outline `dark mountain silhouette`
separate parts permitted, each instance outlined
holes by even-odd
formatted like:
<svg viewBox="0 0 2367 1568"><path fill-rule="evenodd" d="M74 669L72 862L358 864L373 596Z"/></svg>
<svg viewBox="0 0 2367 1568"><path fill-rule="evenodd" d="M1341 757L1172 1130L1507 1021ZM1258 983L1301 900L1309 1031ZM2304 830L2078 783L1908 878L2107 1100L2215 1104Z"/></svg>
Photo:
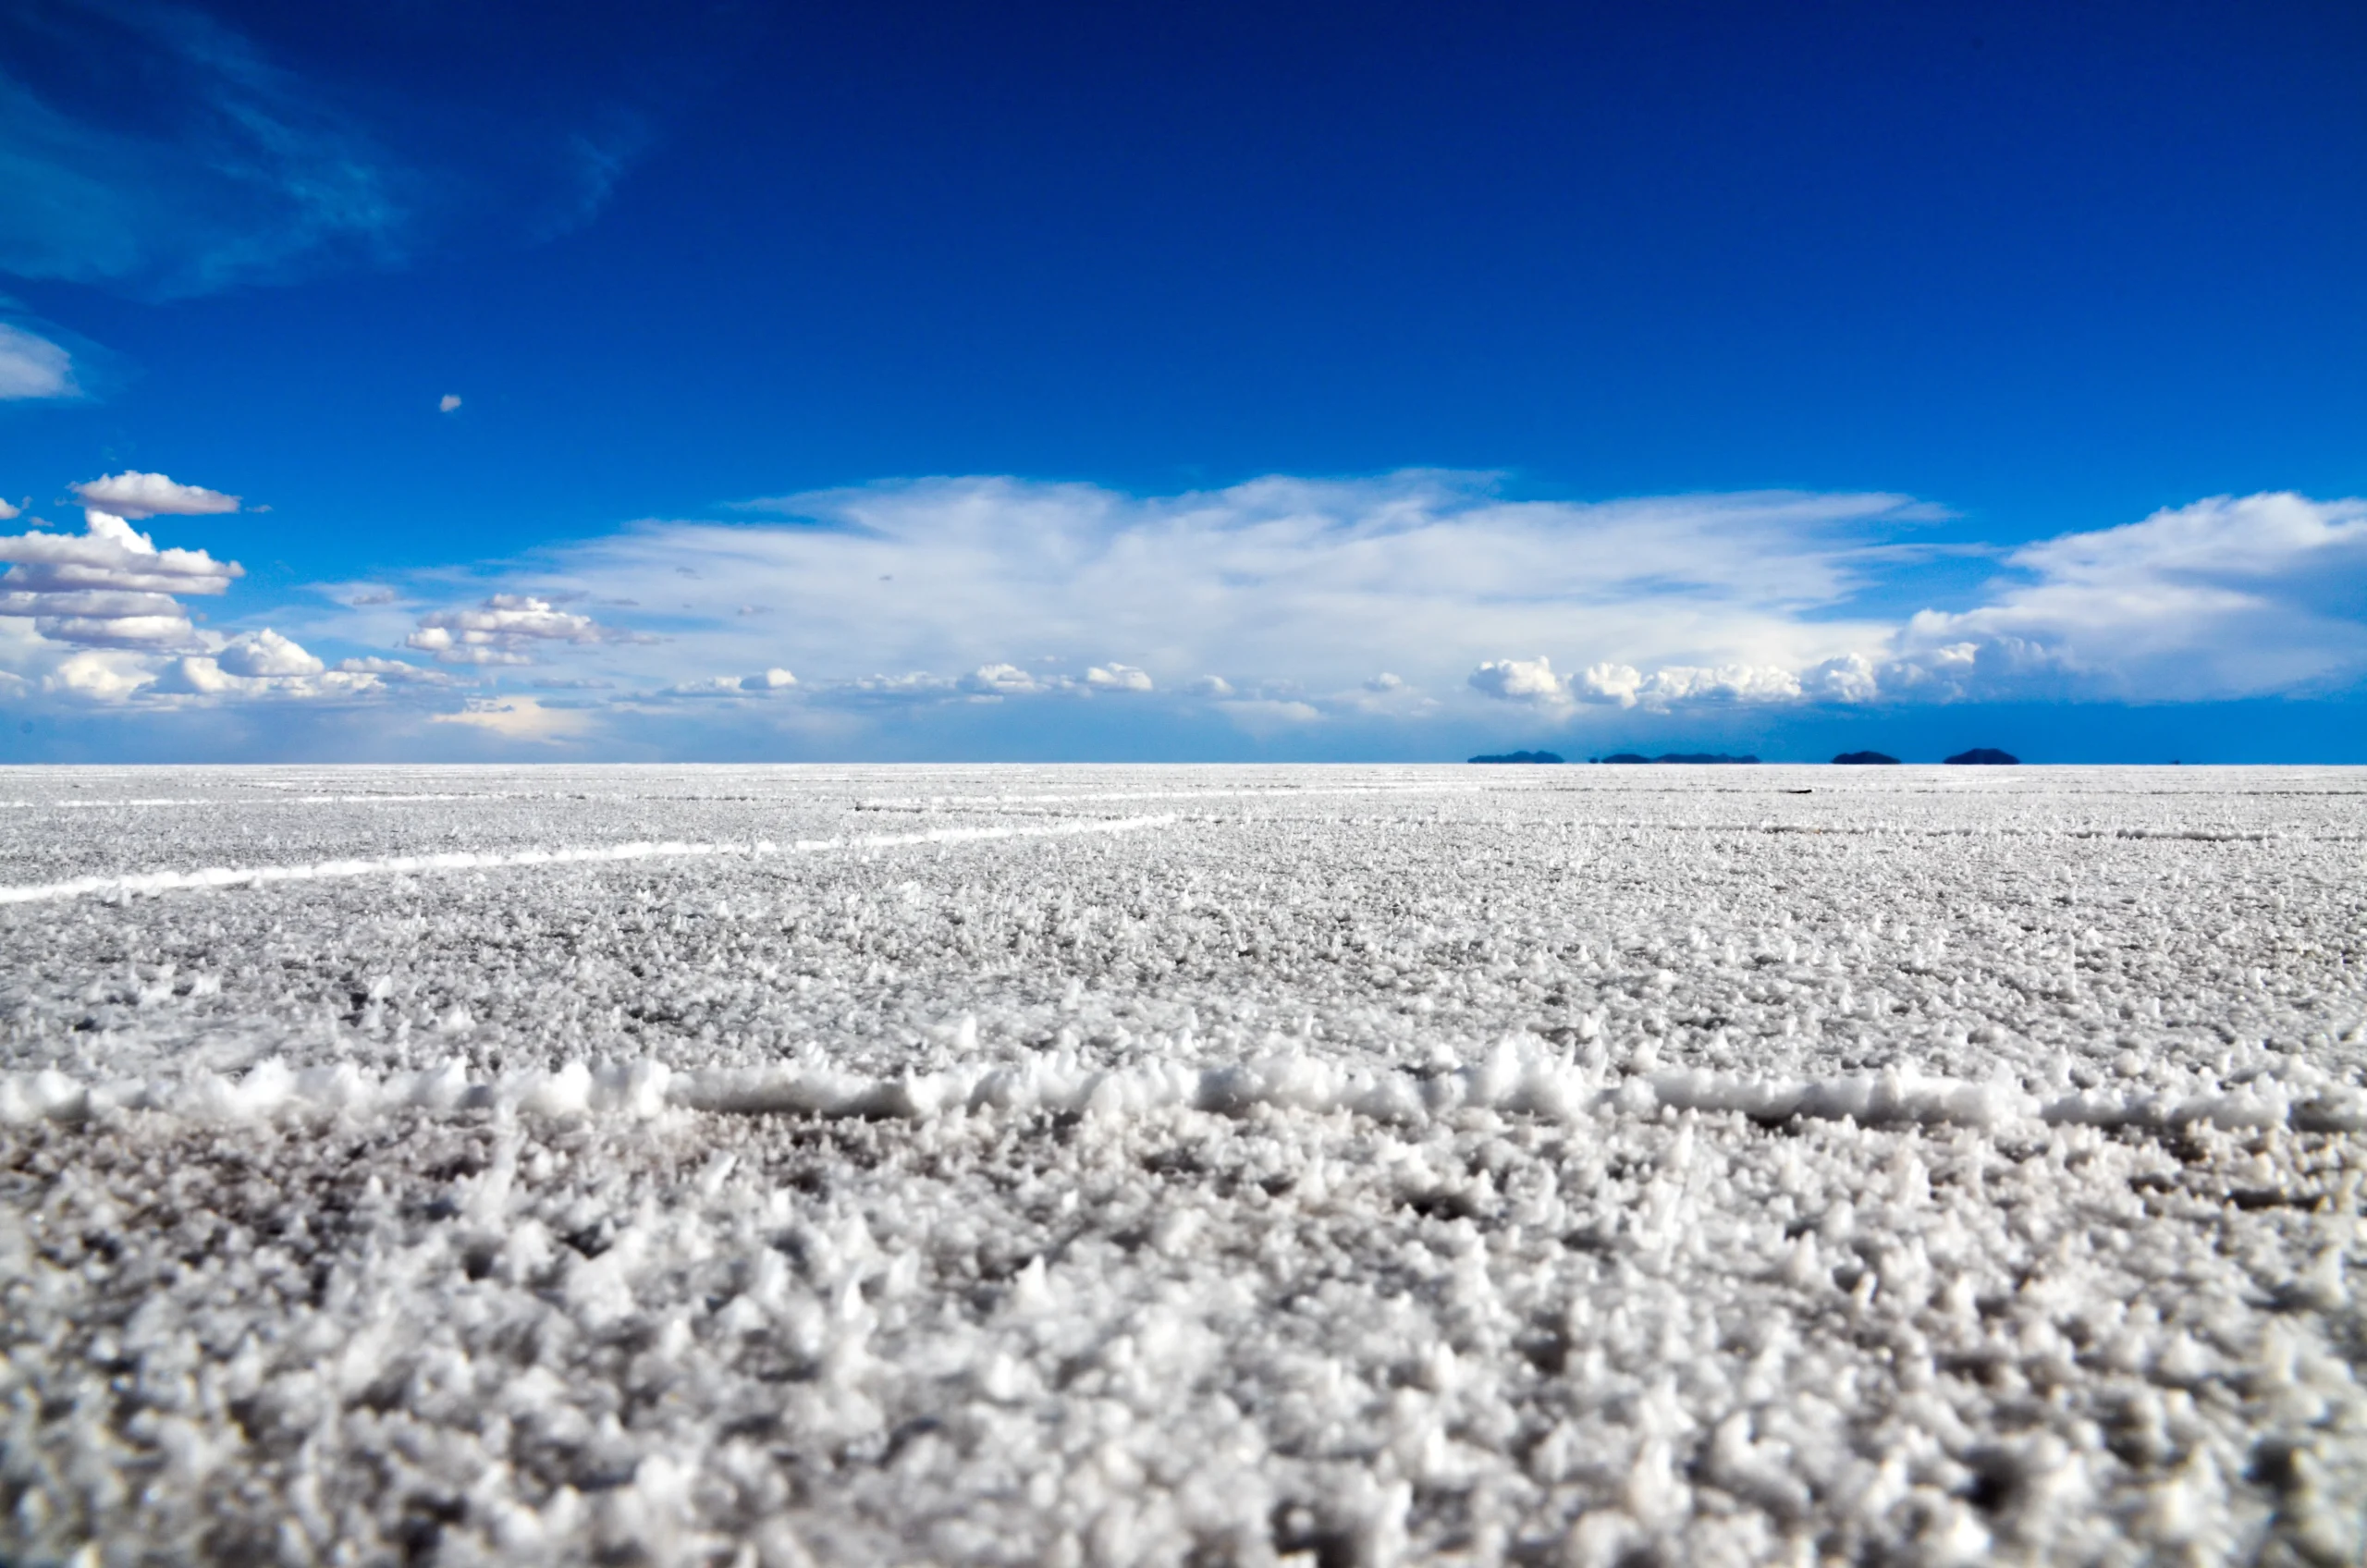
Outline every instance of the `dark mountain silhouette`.
<svg viewBox="0 0 2367 1568"><path fill-rule="evenodd" d="M1565 762L1560 754L1544 751L1515 751L1506 753L1476 755L1468 759L1471 764L1510 765L1557 765Z"/></svg>
<svg viewBox="0 0 2367 1568"><path fill-rule="evenodd" d="M1866 766L1870 765L1899 765L1900 759L1879 752L1871 751L1853 751L1838 754L1832 760L1834 765Z"/></svg>
<svg viewBox="0 0 2367 1568"><path fill-rule="evenodd" d="M1947 757L1944 761L1950 765L1992 766L2010 766L2018 764L2018 758L2004 751L1994 748L1980 747Z"/></svg>

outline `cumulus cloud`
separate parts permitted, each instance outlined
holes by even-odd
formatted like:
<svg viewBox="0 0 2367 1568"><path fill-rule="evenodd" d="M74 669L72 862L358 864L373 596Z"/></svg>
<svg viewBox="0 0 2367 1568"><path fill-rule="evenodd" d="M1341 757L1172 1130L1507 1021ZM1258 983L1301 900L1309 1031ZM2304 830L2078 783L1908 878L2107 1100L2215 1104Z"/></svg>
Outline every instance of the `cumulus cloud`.
<svg viewBox="0 0 2367 1568"><path fill-rule="evenodd" d="M226 640L207 653L184 655L168 665L150 691L163 697L276 699L301 700L355 696L379 691L383 682L377 673L341 666L333 670L294 641L267 627Z"/></svg>
<svg viewBox="0 0 2367 1568"><path fill-rule="evenodd" d="M974 692L993 695L1010 695L1033 693L1045 689L1034 675L1006 661L979 666L962 684Z"/></svg>
<svg viewBox="0 0 2367 1568"><path fill-rule="evenodd" d="M34 532L0 538L0 560L13 563L0 578L0 616L31 617L41 637L75 646L166 650L192 646L199 639L177 594L221 594L243 570L236 562L218 562L202 550L159 549L120 516L92 508L87 510L85 532L79 535Z"/></svg>
<svg viewBox="0 0 2367 1568"><path fill-rule="evenodd" d="M45 668L41 687L55 696L117 704L134 698L172 707L230 698L302 699L357 695L382 688L380 675L361 668L331 669L293 639L269 627L227 635L200 629L181 603L181 595L221 595L243 572L238 563L216 560L203 550L160 549L119 513L92 506L85 508L85 530L79 535L35 531L0 538L0 559L11 563L0 579L0 614L31 629L33 638L12 648L11 657ZM217 513L236 507L236 498L155 474L129 472L76 486L79 493L146 515Z"/></svg>
<svg viewBox="0 0 2367 1568"><path fill-rule="evenodd" d="M34 400L73 398L82 392L74 375L71 355L63 347L25 328L0 321L0 400ZM16 515L11 510L0 513L0 519Z"/></svg>
<svg viewBox="0 0 2367 1568"><path fill-rule="evenodd" d="M72 655L58 662L43 680L44 690L104 704L120 702L155 681L156 676L144 665L120 653L92 649Z"/></svg>
<svg viewBox="0 0 2367 1568"><path fill-rule="evenodd" d="M1862 653L1852 653L1811 666L1798 677L1803 694L1816 700L1846 704L1860 704L1874 701L1882 692L1876 662Z"/></svg>
<svg viewBox="0 0 2367 1568"><path fill-rule="evenodd" d="M1622 707L1636 707L1644 680L1643 674L1631 666L1611 662L1602 662L1589 666L1576 677L1573 682L1576 694L1590 702L1613 704Z"/></svg>
<svg viewBox="0 0 2367 1568"><path fill-rule="evenodd" d="M457 411L462 405L462 398L455 394L446 394L439 398L437 411L448 414Z"/></svg>
<svg viewBox="0 0 2367 1568"><path fill-rule="evenodd" d="M1656 710L1704 703L1777 703L1801 700L1805 689L1798 675L1779 667L1735 664L1710 668L1679 666L1664 667L1647 675L1625 664L1600 663L1589 667L1572 682L1576 695L1587 701Z"/></svg>
<svg viewBox="0 0 2367 1568"><path fill-rule="evenodd" d="M1153 681L1147 672L1134 667L1114 663L1108 666L1095 666L1088 668L1084 678L1085 685L1103 690L1146 692L1153 690Z"/></svg>
<svg viewBox="0 0 2367 1568"><path fill-rule="evenodd" d="M587 616L561 610L545 599L526 594L497 594L474 607L437 610L422 617L404 644L449 664L522 665L533 662L533 651L554 644L585 645L608 642L648 641L644 637L602 625Z"/></svg>
<svg viewBox="0 0 2367 1568"><path fill-rule="evenodd" d="M239 497L196 485L178 484L164 474L129 471L71 486L81 504L127 519L143 519L156 515L196 516L233 513L239 509Z"/></svg>
<svg viewBox="0 0 2367 1568"><path fill-rule="evenodd" d="M215 652L215 662L224 669L235 675L251 678L279 678L318 675L324 672L324 663L290 640L269 628L238 636Z"/></svg>
<svg viewBox="0 0 2367 1568"><path fill-rule="evenodd" d="M1502 659L1482 662L1466 679L1470 688L1500 700L1559 705L1570 699L1563 679L1552 671L1550 659L1542 655L1534 660Z"/></svg>

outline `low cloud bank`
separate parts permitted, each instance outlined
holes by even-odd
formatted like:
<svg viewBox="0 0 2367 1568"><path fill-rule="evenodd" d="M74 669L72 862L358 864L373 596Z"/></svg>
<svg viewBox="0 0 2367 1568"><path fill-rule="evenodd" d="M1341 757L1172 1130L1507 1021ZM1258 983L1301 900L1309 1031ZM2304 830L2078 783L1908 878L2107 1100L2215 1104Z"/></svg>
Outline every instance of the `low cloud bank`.
<svg viewBox="0 0 2367 1568"><path fill-rule="evenodd" d="M1019 725L1064 703L1097 725L1183 725L1216 719L1260 738L1331 725L1418 725L1518 707L1542 727L1584 727L1608 713L1998 701L2168 702L2349 692L2367 671L2367 503L2281 494L2211 498L2118 527L2067 534L2008 550L1968 604L1901 616L1864 613L1870 589L1897 603L1929 553L1900 545L1944 513L1900 496L1766 493L1589 503L1506 500L1490 476L1418 472L1343 482L1273 477L1219 491L1143 498L1093 486L975 477L884 484L747 503L740 522L658 521L536 555L528 570L482 571L475 597L450 604L450 571L386 584L327 585L290 631L347 657L324 659L278 631L208 631L183 601L229 592L242 570L201 549L160 549L129 518L219 516L241 504L227 493L129 470L74 486L89 508L80 534L38 522L0 541L0 657L15 691L111 704L342 695L447 708L470 685L481 705L446 717L513 739L583 738L621 714L675 704L682 721L825 728L840 737L980 704ZM512 702L525 685L592 693L561 709Z"/></svg>

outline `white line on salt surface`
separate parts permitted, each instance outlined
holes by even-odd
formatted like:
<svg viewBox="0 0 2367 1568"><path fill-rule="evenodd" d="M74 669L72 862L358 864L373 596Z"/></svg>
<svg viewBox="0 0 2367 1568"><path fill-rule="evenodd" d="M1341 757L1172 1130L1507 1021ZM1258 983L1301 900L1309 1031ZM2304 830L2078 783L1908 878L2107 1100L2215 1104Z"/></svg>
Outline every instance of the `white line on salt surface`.
<svg viewBox="0 0 2367 1568"><path fill-rule="evenodd" d="M948 794L864 799L854 803L855 810L934 809L1011 803L1059 803L1146 800L1253 797L1288 800L1314 796L1373 795L1472 794L1487 792L1482 785L1413 782L1344 786L1212 788L1023 794Z"/></svg>
<svg viewBox="0 0 2367 1568"><path fill-rule="evenodd" d="M239 807L345 803L350 804L405 803L516 799L519 792L485 792L467 793L391 793L293 796L285 795L259 798L216 797L156 797L80 800L0 800L0 810L91 810L208 806Z"/></svg>
<svg viewBox="0 0 2367 1568"><path fill-rule="evenodd" d="M368 860L340 860L297 865L151 872L114 876L92 876L56 883L0 888L0 905L109 894L148 894L385 875L716 856L767 856L1002 839L1125 832L1171 826L1178 819L1171 815L1024 827L945 827L910 833L854 836L778 844L768 840L742 843L646 842L489 853L460 851Z"/></svg>

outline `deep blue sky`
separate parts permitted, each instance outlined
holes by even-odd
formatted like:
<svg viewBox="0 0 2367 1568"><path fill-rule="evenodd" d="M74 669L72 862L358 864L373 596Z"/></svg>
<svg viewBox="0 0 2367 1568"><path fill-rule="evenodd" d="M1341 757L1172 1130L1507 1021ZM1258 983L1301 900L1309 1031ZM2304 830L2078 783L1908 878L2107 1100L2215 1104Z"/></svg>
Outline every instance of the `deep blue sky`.
<svg viewBox="0 0 2367 1568"><path fill-rule="evenodd" d="M0 405L0 490L71 529L66 485L129 467L238 494L273 509L140 524L249 569L215 613L225 626L325 580L395 579L422 606L421 572L469 574L646 519L741 519L730 502L938 473L1076 481L1146 498L1287 476L1492 470L1510 497L1585 501L1708 491L1895 492L1953 513L1913 537L2005 547L2223 496L2287 490L2330 501L2367 488L2367 9L2355 5L1227 6L494 6L410 0L380 6L17 6L1 36L14 86L85 133L64 142L16 111L0 123L19 220L0 247L19 323L72 350L86 397ZM240 180L166 198L172 165L119 151L185 143L259 104L309 154L254 153ZM1940 562L1801 615L1973 608L1994 556ZM300 239L324 168L360 169L377 211ZM67 176L116 184L142 246L77 227ZM2308 695L2342 697L2356 673L2318 677ZM783 654L827 675L828 651Z"/></svg>

